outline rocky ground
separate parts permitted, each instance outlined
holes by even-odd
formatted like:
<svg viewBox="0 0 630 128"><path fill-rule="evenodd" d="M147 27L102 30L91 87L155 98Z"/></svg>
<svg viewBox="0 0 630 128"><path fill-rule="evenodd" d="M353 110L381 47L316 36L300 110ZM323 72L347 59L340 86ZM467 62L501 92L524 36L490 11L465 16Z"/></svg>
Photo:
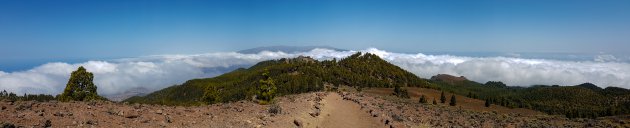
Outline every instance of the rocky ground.
<svg viewBox="0 0 630 128"><path fill-rule="evenodd" d="M0 122L7 126L13 125L20 127L45 127L49 126L56 127L220 127L224 128L235 127L258 127L281 126L294 126L294 115L302 114L306 112L314 111L315 100L318 96L314 93L305 93L307 94L292 95L278 98L276 104L280 107L275 107L277 111L272 113L268 110L275 105L261 105L248 101L202 106L193 106L189 107L177 106L168 106L137 104L126 104L101 101L95 102L43 102L21 101L12 102L6 101L0 102L1 109L0 112Z"/></svg>
<svg viewBox="0 0 630 128"><path fill-rule="evenodd" d="M275 104L269 105L260 105L250 101L244 101L229 103L190 107L116 103L103 101L91 102L60 102L6 101L0 102L0 123L5 127L13 126L18 127L219 127L223 128L238 127L337 127L345 128L350 127L630 127L626 119L611 118L603 119L568 119L557 116L538 116L508 115L489 112L474 112L446 106L421 104L402 99L378 96L360 93L334 92L317 92L285 96L277 98Z"/></svg>
<svg viewBox="0 0 630 128"><path fill-rule="evenodd" d="M386 97L360 93L348 93L344 92L342 95L344 100L348 100L360 105L362 110L371 114L373 118L378 118L383 124L392 124L393 126L408 127L498 127L586 127L630 127L630 116L620 117L615 117L592 119L569 119L561 116L547 115L531 115L509 114L501 114L494 112L483 112L464 110L458 107L428 104L421 104L410 100L384 96Z"/></svg>

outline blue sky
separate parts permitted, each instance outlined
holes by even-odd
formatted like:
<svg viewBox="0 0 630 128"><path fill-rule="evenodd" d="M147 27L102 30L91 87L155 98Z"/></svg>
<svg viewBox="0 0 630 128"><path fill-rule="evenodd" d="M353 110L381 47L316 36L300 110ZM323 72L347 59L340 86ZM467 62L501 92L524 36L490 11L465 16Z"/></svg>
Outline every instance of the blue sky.
<svg viewBox="0 0 630 128"><path fill-rule="evenodd" d="M388 61L424 78L437 74L461 75L478 82L493 80L503 81L512 86L526 86L538 84L574 85L586 82L591 82L601 87L615 86L630 88L630 6L630 0L499 0L495 1L473 0L330 0L248 0L204 1L182 0L173 1L143 0L0 0L0 89L18 93L34 93L57 94L62 91L71 71L82 65L95 74L95 82L99 87L100 94L116 94L135 88L159 89L191 79L215 76L241 66L252 65L262 60L300 56L296 54L276 53L242 54L229 52L257 47L277 45L324 45L345 49L376 53ZM320 49L302 53L309 56L342 58L352 53L347 51L330 51Z"/></svg>
<svg viewBox="0 0 630 128"><path fill-rule="evenodd" d="M282 45L326 45L346 49L361 49L372 47L397 52L539 52L597 53L601 52L627 54L630 47L630 0L523 0L474 1L468 0L441 0L437 1L421 0L338 0L334 1L314 0L287 0L283 1L265 0L193 1L189 0L171 1L149 0L116 1L78 0L2 0L0 4L0 62L19 62L56 59L69 60L76 59L130 57L159 54L185 54L240 50L259 46Z"/></svg>

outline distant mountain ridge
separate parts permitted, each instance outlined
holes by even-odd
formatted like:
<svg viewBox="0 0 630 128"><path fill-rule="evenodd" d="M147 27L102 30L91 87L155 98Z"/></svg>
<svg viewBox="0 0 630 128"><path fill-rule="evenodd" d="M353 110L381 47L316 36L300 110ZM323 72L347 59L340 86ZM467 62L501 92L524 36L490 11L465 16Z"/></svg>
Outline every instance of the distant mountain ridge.
<svg viewBox="0 0 630 128"><path fill-rule="evenodd" d="M259 53L263 51L268 51L275 52L279 51L287 53L292 53L307 52L317 48L327 49L331 50L340 51L347 51L347 50L336 48L329 46L284 46L278 45L280 46L271 46L259 47L248 49L237 51L238 53L249 54L254 54Z"/></svg>
<svg viewBox="0 0 630 128"><path fill-rule="evenodd" d="M446 82L450 84L453 84L462 82L469 81L466 77L462 76L460 76L458 77L447 74L440 74L433 76L429 79L435 81L441 81Z"/></svg>
<svg viewBox="0 0 630 128"><path fill-rule="evenodd" d="M137 96L142 96L147 94L150 93L150 90L142 87L137 87L139 88L134 88L127 90L124 92L116 94L110 95L103 95L110 100L115 101L121 101L130 97Z"/></svg>

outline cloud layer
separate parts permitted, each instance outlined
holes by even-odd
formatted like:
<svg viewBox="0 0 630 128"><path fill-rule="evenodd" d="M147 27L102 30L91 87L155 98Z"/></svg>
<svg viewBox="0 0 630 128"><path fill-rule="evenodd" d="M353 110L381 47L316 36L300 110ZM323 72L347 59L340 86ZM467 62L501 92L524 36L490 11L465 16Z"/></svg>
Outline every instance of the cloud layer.
<svg viewBox="0 0 630 128"><path fill-rule="evenodd" d="M527 86L539 84L552 85L576 85L586 82L590 82L602 87L613 86L630 88L630 64L618 62L598 62L600 58L595 58L596 61L567 61L536 59L527 59L508 57L468 57L444 55L407 54L385 52L377 49L369 49L366 51L377 53L386 60L421 77L428 78L433 75L438 74L449 74L459 76L466 76L468 79L479 82L496 81L502 81L511 86Z"/></svg>
<svg viewBox="0 0 630 128"><path fill-rule="evenodd" d="M315 49L308 52L297 53L269 52L265 51L254 54L245 54L233 52L225 52L191 55L161 55L103 61L90 61L72 64L59 62L49 63L25 71L11 72L0 72L0 90L6 90L20 94L27 93L60 94L64 88L70 73L79 66L83 66L95 75L95 83L98 87L99 94L108 95L118 94L136 88L142 88L152 91L158 90L173 85L182 83L189 79L198 78L213 77L240 67L247 67L264 60L294 57L301 55L310 56L319 60L337 58L343 58L357 51L338 51L323 49ZM511 86L527 86L537 84L543 84L574 85L586 82L590 82L602 87L611 86L630 88L630 63L601 61L610 59L611 57L596 58L592 61L566 61L539 59L525 59L510 57L468 57L462 56L413 54L395 53L371 48L359 51L374 53L388 61L421 77L427 78L436 74L448 74L465 76L473 81L482 82L493 80L502 81Z"/></svg>

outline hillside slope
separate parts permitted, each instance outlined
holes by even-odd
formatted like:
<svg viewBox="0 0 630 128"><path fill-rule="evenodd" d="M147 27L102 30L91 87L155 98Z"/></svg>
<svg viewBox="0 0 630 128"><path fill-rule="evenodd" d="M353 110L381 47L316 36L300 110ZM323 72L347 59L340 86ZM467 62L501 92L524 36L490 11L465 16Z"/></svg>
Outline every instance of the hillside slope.
<svg viewBox="0 0 630 128"><path fill-rule="evenodd" d="M621 115L630 114L630 90L616 87L609 87L602 89L592 84L588 83L572 86L560 86L536 85L529 87L511 87L507 86L501 82L495 81L490 81L484 84L479 83L467 80L450 81L450 79L434 79L430 82L440 87L444 91L466 96L477 99L486 100L492 104L499 105L511 108L526 108L541 111L550 114L556 114L565 115L570 118L577 117L586 117L591 118L604 116Z"/></svg>
<svg viewBox="0 0 630 128"><path fill-rule="evenodd" d="M323 90L325 84L336 85L345 85L354 86L359 88L366 87L392 87L395 85L400 85L418 87L430 87L427 80L420 78L409 72L382 59L376 55L368 53L364 54L359 52L341 60L327 60L321 61L315 60L309 57L299 57L291 59L284 59L264 61L257 64L247 69L240 69L212 78L190 80L181 85L177 85L160 90L142 97L136 96L125 100L125 102L176 105L193 105L242 100L251 97L255 94L255 87L260 84L259 81L262 77L263 72L268 71L271 77L276 83L278 90L278 95L283 95L300 93Z"/></svg>
<svg viewBox="0 0 630 128"><path fill-rule="evenodd" d="M592 119L570 119L559 116L538 115L505 114L492 112L472 111L453 106L418 103L416 99L406 99L397 97L373 95L368 93L346 92L313 92L277 97L275 105L262 105L249 101L244 101L198 106L177 107L157 105L137 104L127 104L104 101L78 102L38 102L34 101L0 102L0 107L4 108L0 114L0 127L152 127L249 127L278 128L301 127L311 128L318 127L326 128L335 127L364 127L368 128L377 127L472 127L561 127L630 127L629 121L630 117L611 117Z"/></svg>
<svg viewBox="0 0 630 128"><path fill-rule="evenodd" d="M263 72L269 72L269 76L274 79L277 89L277 96L324 90L327 86L334 88L340 85L348 85L359 89L364 88L379 87L390 88L395 86L418 87L436 89L489 102L493 104L513 108L523 108L536 110L551 114L560 114L569 117L595 117L630 114L630 90L621 88L611 87L603 89L588 83L575 86L556 86L538 85L530 87L510 87L498 81L490 81L484 84L468 80L464 77L456 77L444 74L434 77L430 80L423 79L388 62L373 54L367 53L357 53L340 60L328 60L320 61L307 57L300 57L289 59L270 60L261 62L247 69L242 68L213 78L197 79L190 80L182 84L166 88L141 97L137 96L125 100L125 102L173 105L194 105L209 104L242 100L252 98L256 93L256 88L263 77Z"/></svg>

